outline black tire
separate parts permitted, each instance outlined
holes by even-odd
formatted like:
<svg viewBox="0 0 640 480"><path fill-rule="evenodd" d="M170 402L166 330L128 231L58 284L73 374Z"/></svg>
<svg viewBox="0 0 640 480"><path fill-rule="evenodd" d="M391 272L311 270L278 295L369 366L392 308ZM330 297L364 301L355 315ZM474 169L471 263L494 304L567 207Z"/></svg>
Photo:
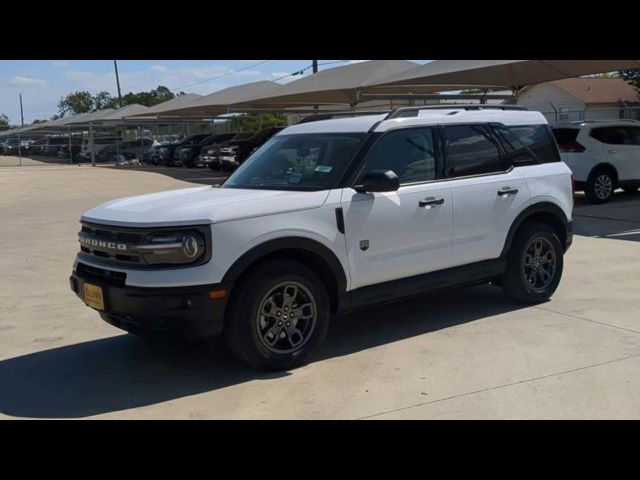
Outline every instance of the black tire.
<svg viewBox="0 0 640 480"><path fill-rule="evenodd" d="M559 284L563 269L563 250L561 242L550 226L545 223L533 222L526 222L518 229L508 254L507 268L501 280L501 286L508 297L518 302L528 304L534 304L546 301L552 296ZM549 266L543 267L541 263L538 272L533 274L536 283L533 285L527 278L527 274L531 275L532 267L526 265L527 261L525 259L530 248L536 249L536 242L553 252L554 264L552 273L546 278L549 273Z"/></svg>
<svg viewBox="0 0 640 480"><path fill-rule="evenodd" d="M614 174L609 169L599 169L592 172L587 180L585 188L585 194L588 201L593 204L601 204L609 202L613 196L615 190L617 186L617 181Z"/></svg>
<svg viewBox="0 0 640 480"><path fill-rule="evenodd" d="M225 320L224 337L228 346L239 359L252 367L263 370L287 370L303 365L308 357L325 338L330 321L330 301L325 285L313 270L301 263L287 260L274 259L266 261L253 268L241 281L237 287L230 302ZM302 325L302 330L308 328L307 335L292 334L292 338L300 339L300 347L294 347L282 321L278 322L275 316L261 316L260 312L265 310L265 302L271 305L269 311L279 310L278 316L285 311L286 302L283 295L279 307L277 302L269 303L269 295L282 289L282 284L303 286L298 291L310 302L315 302L315 321L296 323L294 327ZM266 345L269 337L276 340L271 348ZM270 330L277 331L277 335L269 334ZM302 313L303 308L299 306L295 309ZM287 352L284 345L291 347ZM282 344L283 348L275 348ZM290 288L289 293L294 291Z"/></svg>

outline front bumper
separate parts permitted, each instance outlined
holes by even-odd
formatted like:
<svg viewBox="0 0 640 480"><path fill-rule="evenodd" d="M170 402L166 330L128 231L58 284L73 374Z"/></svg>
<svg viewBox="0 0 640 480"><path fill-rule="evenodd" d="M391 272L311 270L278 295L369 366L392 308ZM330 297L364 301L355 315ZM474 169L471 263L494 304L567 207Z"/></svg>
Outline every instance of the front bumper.
<svg viewBox="0 0 640 480"><path fill-rule="evenodd" d="M214 299L209 295L214 291L219 292L227 287L220 284L214 284L183 287L151 288L125 286L125 274L92 267L79 263L77 270L73 272L70 278L71 290L84 302L84 284L88 283L102 287L105 311L98 311L102 319L115 326L131 333L164 333L190 337L207 337L222 333L224 314L227 302L229 289L224 297Z"/></svg>

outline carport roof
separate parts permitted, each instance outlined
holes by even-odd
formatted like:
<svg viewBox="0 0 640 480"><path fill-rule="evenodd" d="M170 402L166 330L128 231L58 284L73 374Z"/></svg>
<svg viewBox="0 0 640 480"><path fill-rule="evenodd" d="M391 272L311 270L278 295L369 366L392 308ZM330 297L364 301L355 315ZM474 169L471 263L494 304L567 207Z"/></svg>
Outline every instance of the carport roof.
<svg viewBox="0 0 640 480"><path fill-rule="evenodd" d="M434 91L453 90L460 87L493 88L518 88L529 85L556 80L619 70L640 68L640 60L437 60L432 62L384 79L373 82L367 87L367 93L385 93L394 92L400 94L412 93L416 88L420 88L423 92L430 88Z"/></svg>
<svg viewBox="0 0 640 480"><path fill-rule="evenodd" d="M148 109L143 112L129 115L129 119L134 120L143 117L152 117L163 114L165 112L174 110L190 104L203 97L201 95L193 93L174 97L173 99L172 99L148 108Z"/></svg>
<svg viewBox="0 0 640 480"><path fill-rule="evenodd" d="M415 68L418 64L405 60L374 60L327 69L292 82L281 87L278 91L248 100L236 102L234 107L245 109L276 108L328 104L356 105L359 101L359 93L361 89L373 83Z"/></svg>
<svg viewBox="0 0 640 480"><path fill-rule="evenodd" d="M198 117L202 118L213 117L231 112L231 106L239 102L246 102L258 97L272 94L284 87L271 81L260 81L247 84L230 87L199 98L191 102L169 109L165 109L158 115L161 117L169 116L180 117Z"/></svg>

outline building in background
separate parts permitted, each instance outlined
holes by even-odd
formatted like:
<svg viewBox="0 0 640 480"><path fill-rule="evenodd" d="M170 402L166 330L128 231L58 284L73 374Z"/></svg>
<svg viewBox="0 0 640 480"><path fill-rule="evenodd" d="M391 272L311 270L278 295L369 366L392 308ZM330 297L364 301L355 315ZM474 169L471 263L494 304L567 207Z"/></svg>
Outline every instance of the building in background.
<svg viewBox="0 0 640 480"><path fill-rule="evenodd" d="M541 111L551 123L556 123L587 120L611 120L624 118L631 119L640 119L640 100L636 91L629 83L619 78L594 78L583 77L566 79L535 85L525 88L518 98L517 104L525 106L531 110Z"/></svg>

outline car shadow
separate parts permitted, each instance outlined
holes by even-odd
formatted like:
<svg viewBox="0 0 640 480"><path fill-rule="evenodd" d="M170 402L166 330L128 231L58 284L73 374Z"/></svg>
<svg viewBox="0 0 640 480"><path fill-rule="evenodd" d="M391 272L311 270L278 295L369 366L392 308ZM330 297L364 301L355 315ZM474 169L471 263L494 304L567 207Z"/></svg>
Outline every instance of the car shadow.
<svg viewBox="0 0 640 480"><path fill-rule="evenodd" d="M155 344L124 334L106 338L42 351L0 361L0 412L9 416L35 418L78 418L146 406L200 393L208 392L254 380L267 380L290 375L296 372L261 373L242 365L224 345L220 337L208 343L192 344ZM523 308L506 299L498 287L481 286L421 297L351 313L334 319L325 343L312 361L317 362L334 357L352 354L366 349Z"/></svg>

